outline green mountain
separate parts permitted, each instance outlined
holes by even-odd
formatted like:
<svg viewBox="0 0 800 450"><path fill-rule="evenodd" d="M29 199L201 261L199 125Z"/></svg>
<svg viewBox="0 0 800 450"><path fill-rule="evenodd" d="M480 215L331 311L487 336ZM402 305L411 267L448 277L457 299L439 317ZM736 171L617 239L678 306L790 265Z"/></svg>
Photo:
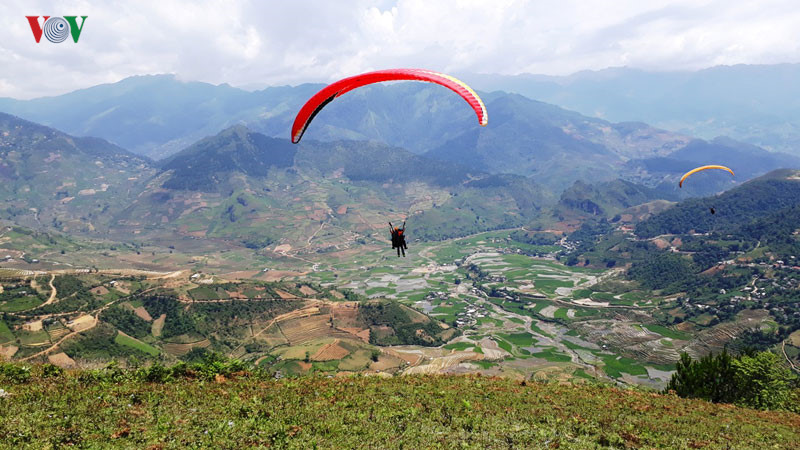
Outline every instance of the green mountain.
<svg viewBox="0 0 800 450"><path fill-rule="evenodd" d="M216 86L204 83L180 81L169 75L129 77L117 83L97 86L55 97L26 100L0 99L0 109L74 134L98 136L154 158L163 158L206 136L238 123L269 136L283 138L287 136L296 113L302 105L322 85L306 84L295 87L273 87L252 93L225 85ZM421 153L436 148L470 130L476 130L474 114L459 97L446 89L423 83L402 83L391 85L372 85L348 93L322 110L306 134L306 140L375 140ZM501 92L482 94L490 111L490 126L514 121L533 122L530 126L540 130L553 126L563 127L566 133L613 148L616 153L640 157L662 154L661 147L674 148L687 139L640 124L611 124L539 102L531 102L521 109L517 98ZM562 143L559 133L547 133L540 138L541 146L558 148Z"/></svg>
<svg viewBox="0 0 800 450"><path fill-rule="evenodd" d="M640 205L656 199L661 198L660 193L654 189L622 180L615 180L607 182L591 184L581 181L577 181L562 193L559 202L559 207L566 208L593 216L603 216L609 218L625 209Z"/></svg>
<svg viewBox="0 0 800 450"><path fill-rule="evenodd" d="M745 183L735 188L713 197L689 199L679 203L673 207L636 225L636 235L647 238L663 234L684 234L693 231L699 233L728 229L737 226L742 226L773 213L796 206L800 200L800 176L797 170L785 169L774 171ZM714 208L717 214L709 214L710 208Z"/></svg>
<svg viewBox="0 0 800 450"><path fill-rule="evenodd" d="M3 205L0 209L0 217L13 220L17 223L35 228L51 227L65 231L89 231L103 228L115 212L120 210L141 187L142 183L156 172L148 159L131 153L102 139L73 137L62 132L5 114L0 114L0 196Z"/></svg>
<svg viewBox="0 0 800 450"><path fill-rule="evenodd" d="M415 224L414 239L440 239L493 229L520 226L537 214L542 206L553 201L550 193L528 178L511 175L492 175L453 164L428 159L402 149L373 142L355 141L322 142L309 140L294 146L286 140L270 138L242 127L234 127L201 141L164 161L160 172L148 185L116 218L117 225L124 231L148 234L170 231L197 237L213 237L256 248L281 244L298 245L314 235L316 244L308 251L352 245L358 242L380 242L386 222L407 219Z"/></svg>
<svg viewBox="0 0 800 450"><path fill-rule="evenodd" d="M215 136L203 139L177 154L162 161L161 169L172 172L168 180L162 185L166 188L205 191L216 191L220 184L226 180L232 172L238 172L248 176L263 177L267 176L271 167L280 168L290 167L293 163L297 147L286 140L270 138L258 133L251 132L242 126L236 126L225 130Z"/></svg>

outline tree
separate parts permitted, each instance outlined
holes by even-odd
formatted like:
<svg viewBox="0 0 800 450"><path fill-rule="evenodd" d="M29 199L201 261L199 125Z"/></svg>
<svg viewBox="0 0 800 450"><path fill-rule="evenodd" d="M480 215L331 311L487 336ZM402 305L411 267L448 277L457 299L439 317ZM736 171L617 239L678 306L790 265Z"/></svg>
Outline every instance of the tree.
<svg viewBox="0 0 800 450"><path fill-rule="evenodd" d="M733 357L724 349L719 355L707 355L696 361L691 358L687 353L683 353L676 366L676 370L667 386L666 391L673 391L681 397L700 398L717 403L734 403L738 405L761 409L780 409L797 410L796 394L792 391L799 381L789 370L778 356L770 352L751 352Z"/></svg>
<svg viewBox="0 0 800 450"><path fill-rule="evenodd" d="M760 409L784 409L791 402L791 386L794 378L789 369L783 365L783 361L775 354L770 352L760 352L752 356L743 355L732 362L736 372L736 382L739 392L738 404Z"/></svg>

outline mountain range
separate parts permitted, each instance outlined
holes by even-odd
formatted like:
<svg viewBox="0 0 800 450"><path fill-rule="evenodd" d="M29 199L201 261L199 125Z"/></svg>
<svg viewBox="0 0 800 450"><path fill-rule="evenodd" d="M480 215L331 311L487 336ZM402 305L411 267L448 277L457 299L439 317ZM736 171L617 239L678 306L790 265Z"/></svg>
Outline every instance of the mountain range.
<svg viewBox="0 0 800 450"><path fill-rule="evenodd" d="M461 99L441 87L418 83L367 86L342 97L319 114L300 145L293 145L284 137L298 107L320 86L276 87L250 93L230 86L178 81L174 76L144 76L54 97L23 101L0 99L0 107L78 134L96 133L102 137L79 138L6 114L0 115L3 193L8 202L1 216L25 226L72 232L149 236L165 232L196 237L217 238L258 249L274 243L298 243L315 234L323 247L362 239L381 240L375 232L387 221L410 217L419 225L416 239L442 239L490 229L521 226L536 221L598 215L608 216L649 201L682 199L721 192L749 179L781 167L800 167L800 158L726 138L707 141L659 129L640 122L612 123L524 97L499 91L483 94L490 118L488 127L479 127ZM737 175L707 172L693 176L681 190L676 187L678 177L690 168L707 163L727 163ZM139 153L127 152L118 143Z"/></svg>
<svg viewBox="0 0 800 450"><path fill-rule="evenodd" d="M589 115L612 121L643 121L660 128L705 139L726 136L772 150L800 154L800 84L796 83L800 75L800 64L742 65L718 66L696 71L648 71L624 67L580 72L566 76L550 76L526 74L511 76L488 74L462 74L463 79L468 79L475 88L482 90L500 90L517 93Z"/></svg>

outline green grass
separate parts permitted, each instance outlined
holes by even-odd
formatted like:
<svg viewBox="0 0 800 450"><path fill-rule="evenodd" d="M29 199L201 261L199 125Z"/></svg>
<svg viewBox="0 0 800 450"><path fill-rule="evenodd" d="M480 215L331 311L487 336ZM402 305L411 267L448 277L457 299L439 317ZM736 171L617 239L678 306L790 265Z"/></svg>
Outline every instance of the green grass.
<svg viewBox="0 0 800 450"><path fill-rule="evenodd" d="M475 344L466 342L458 342L449 344L443 346L443 348L452 350L463 351L475 347Z"/></svg>
<svg viewBox="0 0 800 450"><path fill-rule="evenodd" d="M609 293L603 292L593 292L591 295L591 299L595 301L602 302L609 302L611 303L616 302L620 302L614 296L614 295Z"/></svg>
<svg viewBox="0 0 800 450"><path fill-rule="evenodd" d="M479 361L471 361L471 363L476 365L485 370L498 365L498 363L493 362L489 361L481 360Z"/></svg>
<svg viewBox="0 0 800 450"><path fill-rule="evenodd" d="M591 297L592 291L589 289L577 289L572 292L573 299L586 299Z"/></svg>
<svg viewBox="0 0 800 450"><path fill-rule="evenodd" d="M145 343L122 334L118 333L115 338L114 341L116 344L133 348L139 350L152 356L156 356L160 353L159 350Z"/></svg>
<svg viewBox="0 0 800 450"><path fill-rule="evenodd" d="M521 333L504 334L502 333L498 335L505 340L517 346L521 347L534 345L536 341L531 334L525 332Z"/></svg>
<svg viewBox="0 0 800 450"><path fill-rule="evenodd" d="M580 368L574 371L572 375L575 377L580 378L591 380L593 380L596 378L589 374L584 370L584 369Z"/></svg>
<svg viewBox="0 0 800 450"><path fill-rule="evenodd" d="M33 332L21 330L18 330L16 334L22 344L38 344L44 342L49 342L50 340L49 334L45 330L41 330Z"/></svg>
<svg viewBox="0 0 800 450"><path fill-rule="evenodd" d="M509 353L512 353L513 347L510 343L500 338L496 337L494 339L497 343L499 347Z"/></svg>
<svg viewBox="0 0 800 450"><path fill-rule="evenodd" d="M616 355L597 355L600 356L604 363L603 369L606 374L614 378L618 378L622 376L622 372L632 375L646 375L647 373L646 368L633 359L623 357L618 359Z"/></svg>
<svg viewBox="0 0 800 450"><path fill-rule="evenodd" d="M561 343L567 347L573 350L587 350L592 351L592 349L587 348L567 340L562 340Z"/></svg>
<svg viewBox="0 0 800 450"><path fill-rule="evenodd" d="M17 312L32 309L43 303L41 299L35 296L26 296L24 297L18 297L0 304L0 312Z"/></svg>
<svg viewBox="0 0 800 450"><path fill-rule="evenodd" d="M514 323L519 324L524 324L524 321L521 319L514 317L509 317L508 320Z"/></svg>
<svg viewBox="0 0 800 450"><path fill-rule="evenodd" d="M14 335L9 328L6 323L2 320L0 320L0 343L2 343L14 340Z"/></svg>
<svg viewBox="0 0 800 450"><path fill-rule="evenodd" d="M568 355L558 352L554 349L547 349L540 352L532 353L531 355L538 358L542 358L548 361L553 362L570 362L572 358Z"/></svg>
<svg viewBox="0 0 800 450"><path fill-rule="evenodd" d="M534 331L541 335L549 337L553 337L552 335L546 332L537 326L535 322L531 323L530 327L532 331Z"/></svg>
<svg viewBox="0 0 800 450"><path fill-rule="evenodd" d="M489 324L493 325L497 327L502 327L503 325L503 321L499 319L496 319L488 317L483 317L485 318L477 318L476 322L478 326L482 326L485 324Z"/></svg>
<svg viewBox="0 0 800 450"><path fill-rule="evenodd" d="M387 448L517 448L725 448L734 443L737 448L793 448L800 439L799 415L788 413L771 413L595 384L569 385L459 376L361 377L328 378L321 376L275 380L258 377L233 378L221 383L184 379L165 383L124 380L116 382L84 381L69 375L50 378L34 377L30 382L3 386L9 392L0 411L0 434L5 448L48 448L70 446L81 448L253 448Z"/></svg>
<svg viewBox="0 0 800 450"><path fill-rule="evenodd" d="M568 281L552 279L537 278L534 282L535 288L541 291L549 294L554 295L557 288L562 287L573 287L573 281Z"/></svg>
<svg viewBox="0 0 800 450"><path fill-rule="evenodd" d="M202 286L189 290L188 293L194 300L206 300L223 299L228 298L227 294L220 290L219 292L212 288L207 286Z"/></svg>
<svg viewBox="0 0 800 450"><path fill-rule="evenodd" d="M372 288L366 289L365 294L368 296L382 295L386 295L395 294L397 290L387 287L374 287Z"/></svg>
<svg viewBox="0 0 800 450"><path fill-rule="evenodd" d="M691 336L685 333L682 333L660 325L652 324L646 324L642 326L651 331L666 337L674 339L683 340L690 340Z"/></svg>

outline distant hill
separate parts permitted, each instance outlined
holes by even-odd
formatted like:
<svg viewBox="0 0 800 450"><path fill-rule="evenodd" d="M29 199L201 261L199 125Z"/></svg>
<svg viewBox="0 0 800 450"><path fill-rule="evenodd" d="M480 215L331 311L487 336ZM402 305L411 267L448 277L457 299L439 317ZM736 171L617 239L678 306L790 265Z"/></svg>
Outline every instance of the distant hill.
<svg viewBox="0 0 800 450"><path fill-rule="evenodd" d="M224 130L215 136L206 138L190 146L184 150L164 160L161 165L162 170L173 172L163 186L172 189L182 189L206 191L216 191L217 186L233 172L238 172L250 176L267 176L270 167L283 168L292 166L297 148L287 140L271 138L259 133L252 132L240 125Z"/></svg>
<svg viewBox="0 0 800 450"><path fill-rule="evenodd" d="M556 104L578 112L612 121L643 121L660 128L708 139L722 135L770 149L800 155L800 84L796 83L800 75L800 64L778 64L774 65L747 65L719 66L697 71L669 71L657 72L626 68L611 68L598 71L583 71L567 76L549 76L525 74L514 76L483 74L462 74L463 79L469 79L474 88L482 90L501 90L518 93L534 99Z"/></svg>
<svg viewBox="0 0 800 450"><path fill-rule="evenodd" d="M114 212L127 202L143 182L156 172L148 158L133 154L102 139L74 137L53 129L0 112L0 197L3 205L0 209L0 216L34 228L50 226L63 231L88 231L103 226Z"/></svg>
<svg viewBox="0 0 800 450"><path fill-rule="evenodd" d="M614 124L582 115L517 95L502 94L487 103L490 114L489 125L484 129L464 131L461 135L424 154L431 158L455 162L495 173L511 173L534 177L542 183L557 190L563 189L579 179L608 180L618 177L625 161L631 158L641 158L666 155L682 147L688 138L656 130L644 124Z"/></svg>
<svg viewBox="0 0 800 450"><path fill-rule="evenodd" d="M663 234L683 234L693 230L699 233L729 229L733 227L746 225L753 221L761 219L768 215L796 206L800 203L800 171L785 169L771 172L719 195L711 197L688 199L636 225L636 235L643 237L651 237ZM709 209L713 207L717 214L710 214Z"/></svg>
<svg viewBox="0 0 800 450"><path fill-rule="evenodd" d="M769 152L761 148L726 138L717 138L711 141L694 140L684 147L664 157L659 157L627 161L622 177L626 179L656 188L664 198L674 200L684 198L709 195L729 189L737 184L779 168L800 168L800 158L795 156L783 153ZM684 183L683 188L678 188L678 180L684 173L696 167L710 164L720 164L730 167L735 173L734 177L723 171L707 171L696 174Z"/></svg>
<svg viewBox="0 0 800 450"><path fill-rule="evenodd" d="M307 84L294 87L271 87L254 93L224 85L180 81L170 75L129 77L117 83L96 86L59 96L29 100L0 99L0 109L74 134L99 136L142 154L159 159L174 153L200 139L236 124L244 124L254 130L272 137L286 138L294 116L305 101L323 85ZM320 140L374 140L420 153L436 148L468 131L478 129L474 116L461 98L446 89L425 83L401 83L392 85L372 85L353 91L331 103L316 118L304 138ZM631 153L637 157L654 156L639 148L655 149L676 136L639 124L612 125L538 102L521 105L519 100L502 92L482 94L487 105L500 100L496 105L490 107L490 125L514 121L531 122L534 128L564 126L568 134L592 134L586 138L615 148L618 153ZM546 134L540 140L549 141Z"/></svg>
<svg viewBox="0 0 800 450"><path fill-rule="evenodd" d="M786 155L771 156L762 149L728 140L717 140L703 144L684 135L655 128L632 116L619 123L590 117L549 104L501 91L482 93L491 117L487 128L478 127L471 111L459 97L446 89L425 83L374 84L354 91L331 103L317 115L303 140L329 142L344 140L376 141L450 163L456 163L474 171L532 176L540 183L555 191L563 190L577 180L608 181L621 178L652 187L675 176L659 172L659 168L674 166L682 168L697 159L695 153L718 155L711 150L718 148L725 154L711 159L728 161L733 154L737 166L754 169L742 172L737 181L781 167L796 166ZM76 134L97 136L156 159L173 155L205 137L235 125L243 125L268 137L285 139L298 108L322 85L306 84L294 87L276 87L250 92L224 85L181 81L170 75L130 77L117 83L97 86L60 96L22 101L0 98L0 109ZM715 186L714 190L686 191L690 195L704 195L721 190L725 186Z"/></svg>
<svg viewBox="0 0 800 450"><path fill-rule="evenodd" d="M117 83L100 85L58 96L21 101L6 98L0 100L0 111L9 112L78 135L89 135L101 137L144 155L157 159L175 152L201 138L238 122L242 111L252 112L262 99L245 91L226 85L217 86L205 83L179 81L171 75L129 77ZM266 112L257 110L254 115Z"/></svg>
<svg viewBox="0 0 800 450"><path fill-rule="evenodd" d="M623 180L614 180L593 185L582 181L577 181L561 195L558 206L563 208L567 208L591 215L610 217L615 214L625 209L646 203L660 198L658 191Z"/></svg>

